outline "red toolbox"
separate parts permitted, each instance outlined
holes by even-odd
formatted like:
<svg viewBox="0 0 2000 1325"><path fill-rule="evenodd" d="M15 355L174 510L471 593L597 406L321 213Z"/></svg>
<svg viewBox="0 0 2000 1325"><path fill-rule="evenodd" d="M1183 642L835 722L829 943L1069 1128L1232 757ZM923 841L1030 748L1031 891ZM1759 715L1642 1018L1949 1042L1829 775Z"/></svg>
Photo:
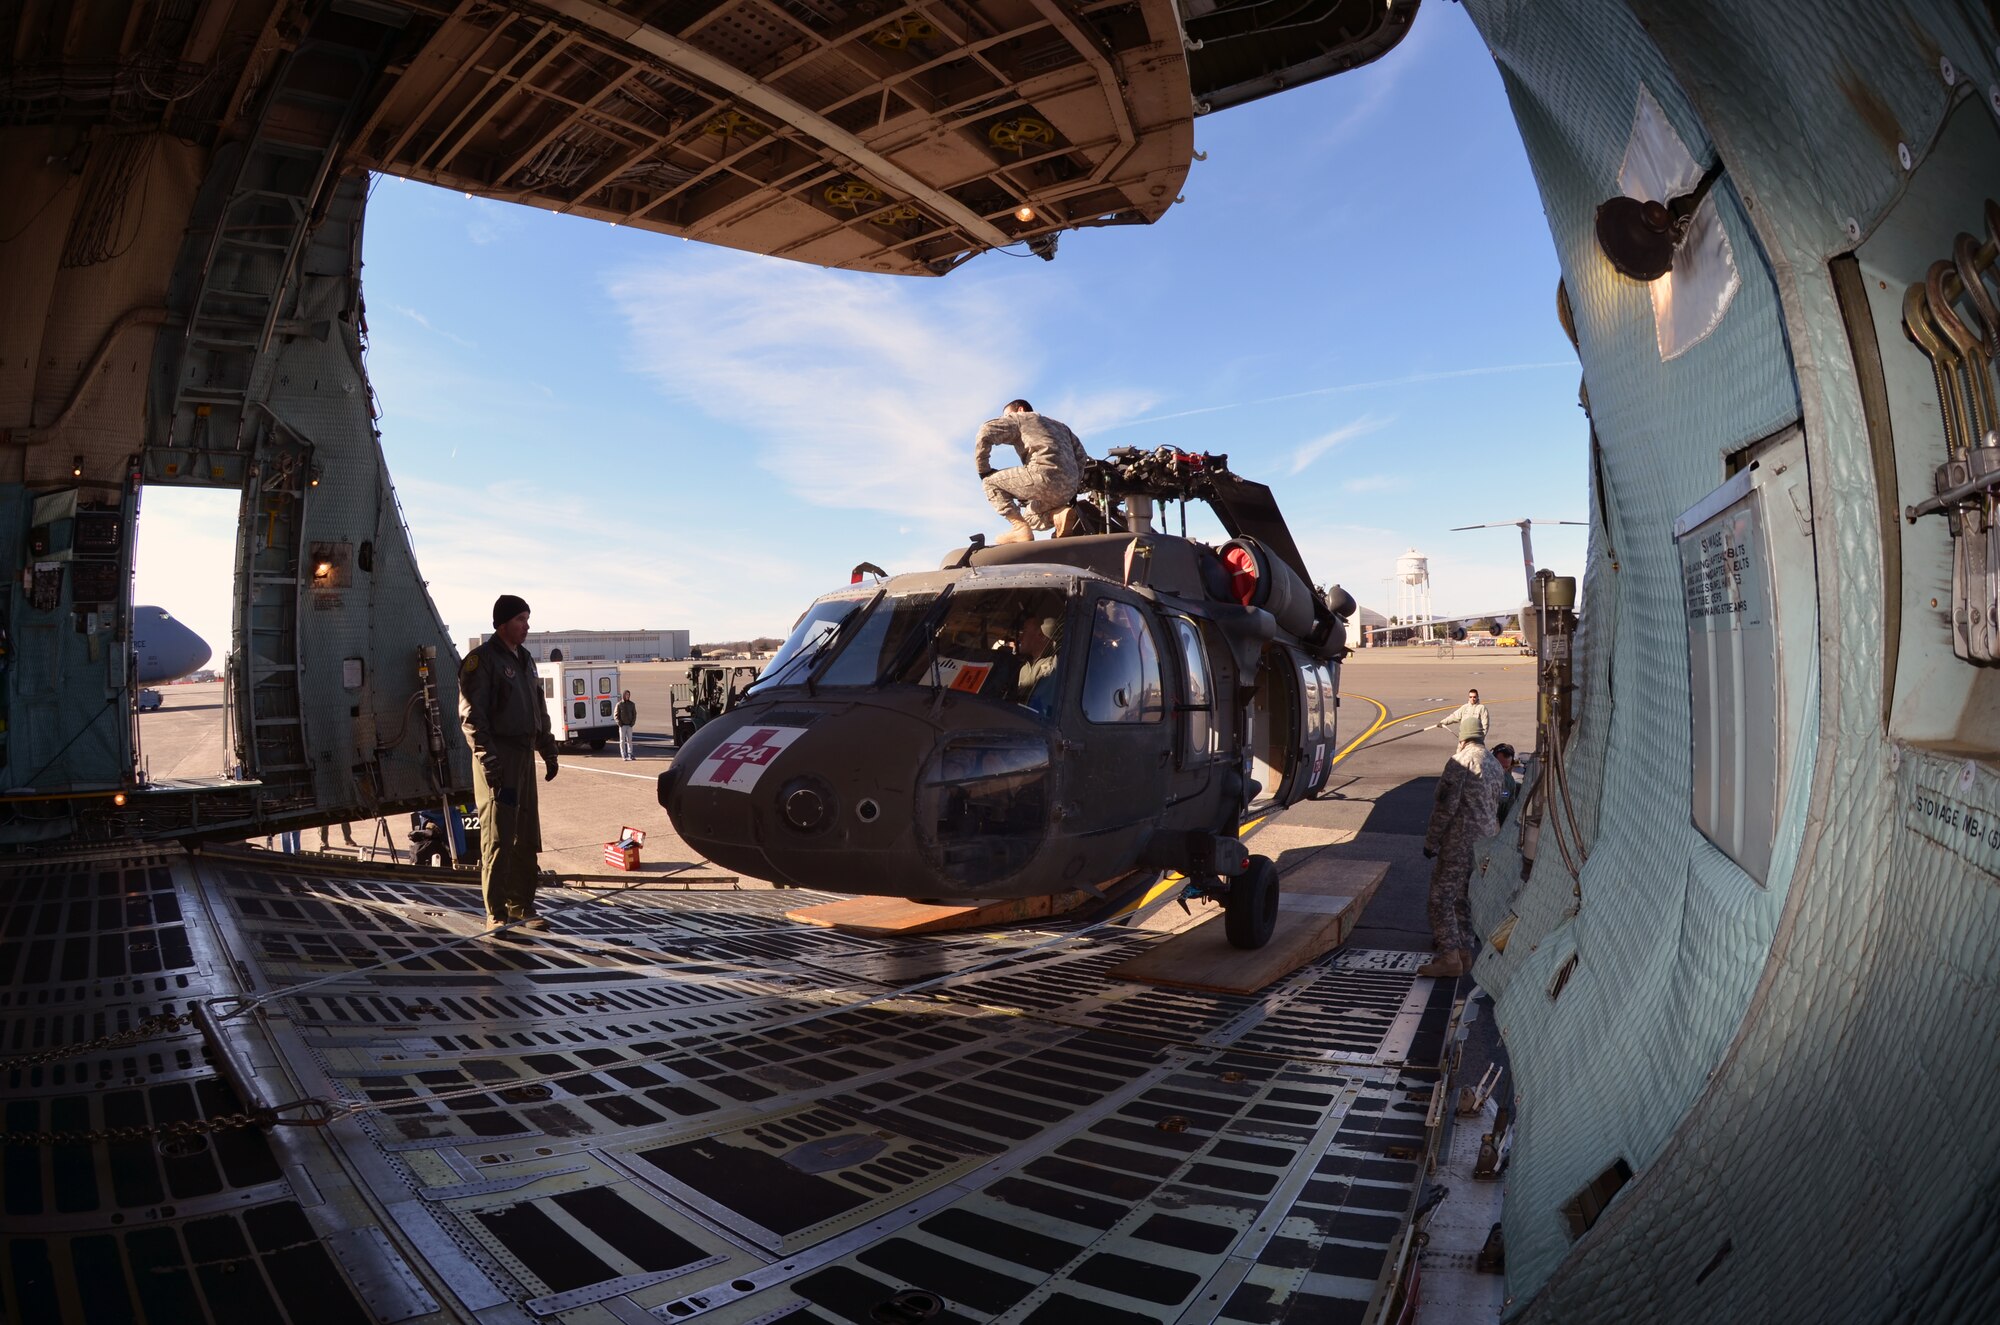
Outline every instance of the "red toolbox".
<svg viewBox="0 0 2000 1325"><path fill-rule="evenodd" d="M646 836L645 830L624 825L618 839L605 844L603 859L606 864L622 871L634 871L640 866L640 851Z"/></svg>

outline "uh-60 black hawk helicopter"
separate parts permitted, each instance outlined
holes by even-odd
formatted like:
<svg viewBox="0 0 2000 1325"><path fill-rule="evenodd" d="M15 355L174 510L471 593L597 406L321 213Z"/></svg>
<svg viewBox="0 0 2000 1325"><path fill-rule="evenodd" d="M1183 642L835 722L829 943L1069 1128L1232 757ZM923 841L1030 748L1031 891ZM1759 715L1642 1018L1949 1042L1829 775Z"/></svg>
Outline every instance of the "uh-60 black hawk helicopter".
<svg viewBox="0 0 2000 1325"><path fill-rule="evenodd" d="M1279 914L1279 873L1270 858L1249 855L1238 829L1253 817L1322 793L1334 758L1338 677L1353 600L1343 589L1317 593L1269 489L1229 472L1226 456L1124 449L1090 465L1077 519L1105 532L988 547L978 535L936 571L905 574L840 589L813 602L740 704L694 733L659 781L658 795L680 837L719 866L756 878L841 892L933 899L1000 899L1096 888L1136 870L1180 870L1194 894L1222 898L1229 941L1243 949L1263 946ZM1185 538L1186 501L1207 500L1232 538L1218 547ZM1181 501L1182 536L1150 531L1152 501Z"/></svg>

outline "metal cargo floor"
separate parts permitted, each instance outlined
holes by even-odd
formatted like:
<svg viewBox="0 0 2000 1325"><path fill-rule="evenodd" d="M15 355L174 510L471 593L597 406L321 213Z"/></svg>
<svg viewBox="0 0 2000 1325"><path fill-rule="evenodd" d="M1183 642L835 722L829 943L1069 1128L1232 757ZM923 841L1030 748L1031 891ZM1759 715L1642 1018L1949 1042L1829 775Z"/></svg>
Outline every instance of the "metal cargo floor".
<svg viewBox="0 0 2000 1325"><path fill-rule="evenodd" d="M62 860L9 867L0 882L0 1053L5 1055L5 1316L18 1321L528 1321L714 1321L1349 1322L1378 1311L1416 1195L1452 990L1413 975L1422 954L1338 951L1250 998L1153 988L1104 974L1163 937L1114 925L912 939L862 938L785 919L814 893L615 885L542 891L553 932L485 939L476 887L249 852ZM222 1039L264 1103L324 1102L279 1113L324 1124L204 1131L199 1122L243 1108L195 1027L140 1025L214 999Z"/></svg>

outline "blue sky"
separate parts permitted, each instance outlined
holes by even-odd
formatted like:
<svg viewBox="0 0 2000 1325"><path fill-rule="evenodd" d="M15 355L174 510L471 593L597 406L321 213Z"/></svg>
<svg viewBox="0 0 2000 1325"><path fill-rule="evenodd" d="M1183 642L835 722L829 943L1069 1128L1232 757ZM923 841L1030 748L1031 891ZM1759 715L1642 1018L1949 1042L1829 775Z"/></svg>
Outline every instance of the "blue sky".
<svg viewBox="0 0 2000 1325"><path fill-rule="evenodd" d="M461 647L502 590L527 597L538 628L687 627L697 641L784 633L802 607L864 559L897 571L932 567L971 531L1000 531L971 473L976 426L1015 395L1070 423L1096 455L1120 444L1226 452L1237 472L1272 485L1316 580L1344 582L1369 607L1393 606L1384 581L1406 547L1430 556L1435 608L1447 614L1508 607L1523 597L1514 532L1448 533L1450 526L1513 518L1584 518L1588 424L1576 404L1577 362L1555 319L1555 255L1497 71L1458 5L1423 6L1409 39L1375 65L1196 121L1197 160L1178 203L1156 225L1065 234L1054 262L993 252L936 281L828 271L381 178L369 203L363 281L385 449L432 593ZM141 522L139 598L169 607L215 644L228 640L229 497L152 491ZM1584 529L1537 530L1538 560L1580 574ZM214 575L148 573L147 549L171 540L177 557L214 558ZM1189 529L1221 535L1204 511Z"/></svg>

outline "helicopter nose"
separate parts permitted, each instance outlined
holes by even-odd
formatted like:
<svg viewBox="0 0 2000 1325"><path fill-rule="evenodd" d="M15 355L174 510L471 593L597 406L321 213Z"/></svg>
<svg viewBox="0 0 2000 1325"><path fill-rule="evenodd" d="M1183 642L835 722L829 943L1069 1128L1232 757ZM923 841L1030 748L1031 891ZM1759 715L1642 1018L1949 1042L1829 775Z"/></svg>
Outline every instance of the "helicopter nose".
<svg viewBox="0 0 2000 1325"><path fill-rule="evenodd" d="M726 714L695 733L661 782L661 799L682 839L716 864L756 877L833 888L900 875L921 867L908 832L916 773L931 753L935 732L920 719L870 706L833 706L811 709L791 703L779 709Z"/></svg>

